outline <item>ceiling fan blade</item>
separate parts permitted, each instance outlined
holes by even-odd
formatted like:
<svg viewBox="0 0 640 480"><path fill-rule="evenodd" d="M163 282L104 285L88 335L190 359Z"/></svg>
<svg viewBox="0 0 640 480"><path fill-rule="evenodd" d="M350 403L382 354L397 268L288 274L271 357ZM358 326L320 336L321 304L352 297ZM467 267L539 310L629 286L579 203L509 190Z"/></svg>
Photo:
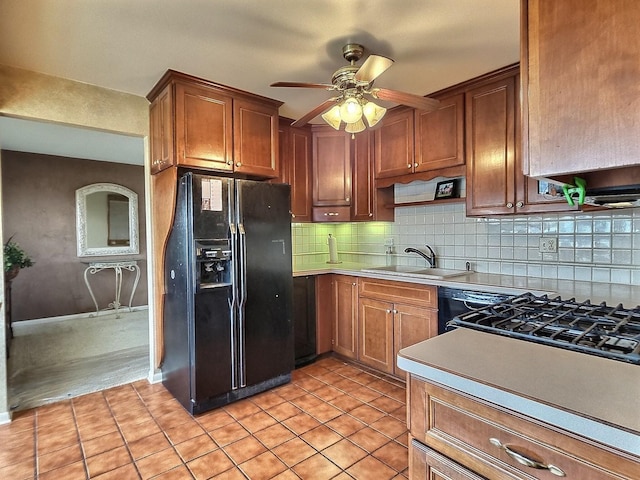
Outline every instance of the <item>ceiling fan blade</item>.
<svg viewBox="0 0 640 480"><path fill-rule="evenodd" d="M320 88L330 90L335 88L333 84L314 83L292 82L276 82L269 85L272 87L284 87L307 88Z"/></svg>
<svg viewBox="0 0 640 480"><path fill-rule="evenodd" d="M383 56L375 55L369 55L365 61L355 74L356 81L370 83L390 67L394 64L394 60Z"/></svg>
<svg viewBox="0 0 640 480"><path fill-rule="evenodd" d="M292 123L291 126L296 127L301 127L307 124L312 119L328 110L336 104L336 102L342 97L334 97L329 99L328 99L300 118Z"/></svg>
<svg viewBox="0 0 640 480"><path fill-rule="evenodd" d="M381 88L373 88L370 92L373 97L379 99L401 104L421 110L432 111L437 109L440 103L439 101L431 98L418 96L413 94Z"/></svg>

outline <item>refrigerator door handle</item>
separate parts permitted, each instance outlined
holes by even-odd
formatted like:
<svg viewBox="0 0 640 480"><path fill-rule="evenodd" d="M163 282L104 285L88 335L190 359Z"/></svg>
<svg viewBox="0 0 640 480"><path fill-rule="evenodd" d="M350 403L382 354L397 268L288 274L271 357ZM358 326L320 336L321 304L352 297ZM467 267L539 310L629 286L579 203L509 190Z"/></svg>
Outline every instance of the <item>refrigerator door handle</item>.
<svg viewBox="0 0 640 480"><path fill-rule="evenodd" d="M246 386L245 357L245 307L247 298L247 290L246 245L246 232L242 223L238 223L240 257L239 258L239 286L240 293L238 313L238 319L239 333L238 352L240 383L241 388Z"/></svg>
<svg viewBox="0 0 640 480"><path fill-rule="evenodd" d="M231 357L233 359L237 358L238 338L238 330L237 326L238 320L237 310L238 300L237 288L232 288L231 291L230 307ZM237 247L237 233L236 224L230 223L229 227L230 231L231 243L230 241L232 260L237 258ZM232 389L234 390L239 388L239 374L235 364L235 362L232 362L233 367L231 373L231 379ZM232 275L233 277L231 282L235 284L237 277L236 267L233 267Z"/></svg>

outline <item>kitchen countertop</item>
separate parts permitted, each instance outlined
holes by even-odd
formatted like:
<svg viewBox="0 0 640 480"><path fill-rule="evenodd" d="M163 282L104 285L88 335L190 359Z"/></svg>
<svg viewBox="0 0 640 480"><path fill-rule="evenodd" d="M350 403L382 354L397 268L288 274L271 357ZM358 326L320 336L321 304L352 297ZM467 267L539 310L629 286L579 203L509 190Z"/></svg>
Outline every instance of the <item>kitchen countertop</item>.
<svg viewBox="0 0 640 480"><path fill-rule="evenodd" d="M579 435L640 457L640 366L534 343L467 329L460 328L401 350L398 356L398 367L418 376L486 400Z"/></svg>
<svg viewBox="0 0 640 480"><path fill-rule="evenodd" d="M362 269L370 269L373 265L350 262L335 264L321 263L301 266L294 269L294 276L315 275L320 274L333 273L432 285L492 292L496 293L517 294L528 292L538 295L547 294L554 296L560 296L564 299L574 298L578 301L590 300L598 303L604 301L611 305L623 304L626 308L633 308L640 305L640 286L554 279L515 276L475 272L442 280L424 279L379 273L362 272Z"/></svg>

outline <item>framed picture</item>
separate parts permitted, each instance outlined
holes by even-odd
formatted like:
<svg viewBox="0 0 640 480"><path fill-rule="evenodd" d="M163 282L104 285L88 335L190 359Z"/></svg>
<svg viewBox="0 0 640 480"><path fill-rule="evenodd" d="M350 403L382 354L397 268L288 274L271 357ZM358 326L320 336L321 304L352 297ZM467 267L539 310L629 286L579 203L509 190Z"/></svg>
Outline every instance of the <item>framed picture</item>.
<svg viewBox="0 0 640 480"><path fill-rule="evenodd" d="M458 179L449 179L451 180L442 181L437 183L435 193L434 199L457 198L459 193L458 190Z"/></svg>

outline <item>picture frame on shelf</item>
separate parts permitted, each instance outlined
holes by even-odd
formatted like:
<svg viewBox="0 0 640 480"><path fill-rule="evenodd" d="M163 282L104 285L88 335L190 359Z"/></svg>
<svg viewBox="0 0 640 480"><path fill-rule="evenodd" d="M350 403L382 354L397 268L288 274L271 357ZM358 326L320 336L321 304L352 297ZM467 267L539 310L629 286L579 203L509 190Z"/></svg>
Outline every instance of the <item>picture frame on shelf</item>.
<svg viewBox="0 0 640 480"><path fill-rule="evenodd" d="M450 179L448 180L438 182L436 186L434 200L443 199L454 198L458 198L459 194L459 179Z"/></svg>

